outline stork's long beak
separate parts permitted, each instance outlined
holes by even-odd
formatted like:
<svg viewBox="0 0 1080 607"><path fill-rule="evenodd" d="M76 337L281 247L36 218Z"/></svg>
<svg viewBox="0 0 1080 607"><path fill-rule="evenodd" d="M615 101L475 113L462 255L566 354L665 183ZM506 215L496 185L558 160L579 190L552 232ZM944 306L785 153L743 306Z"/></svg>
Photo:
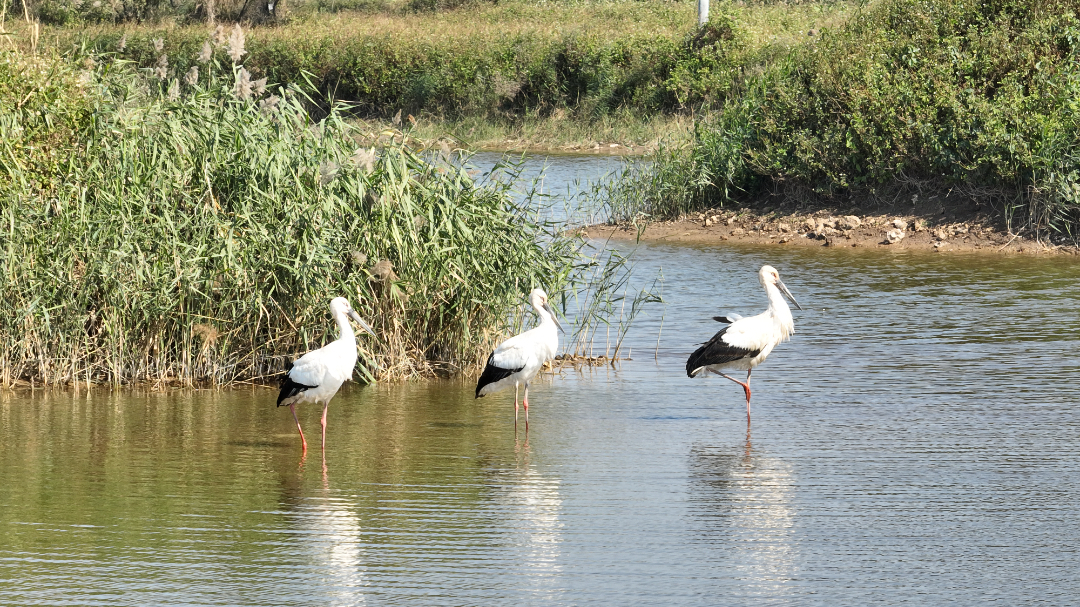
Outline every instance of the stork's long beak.
<svg viewBox="0 0 1080 607"><path fill-rule="evenodd" d="M803 310L802 306L798 303L783 282L777 279L777 286L781 291L798 309Z"/></svg>
<svg viewBox="0 0 1080 607"><path fill-rule="evenodd" d="M553 309L549 303L545 303L544 308L550 315L557 328L565 334L566 332L557 317Z"/></svg>
<svg viewBox="0 0 1080 607"><path fill-rule="evenodd" d="M374 336L375 334L372 328L353 310L348 310L347 315L353 320L364 330L370 334Z"/></svg>

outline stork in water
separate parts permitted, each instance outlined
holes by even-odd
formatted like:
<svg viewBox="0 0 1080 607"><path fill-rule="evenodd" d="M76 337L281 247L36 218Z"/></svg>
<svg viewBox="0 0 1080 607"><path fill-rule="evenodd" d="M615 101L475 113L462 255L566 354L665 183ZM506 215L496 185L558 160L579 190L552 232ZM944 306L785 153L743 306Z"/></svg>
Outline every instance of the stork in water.
<svg viewBox="0 0 1080 607"><path fill-rule="evenodd" d="M524 397L523 402L526 419L526 432L528 428L528 394L529 382L546 362L554 357L558 347L558 331L562 328L548 302L548 297L544 290L537 288L530 293L530 302L541 320L537 327L508 339L498 346L489 357L486 366L477 383L475 397L479 398L508 388L512 385L515 389L515 429L518 421L518 390L520 385L524 384Z"/></svg>
<svg viewBox="0 0 1080 607"><path fill-rule="evenodd" d="M303 448L306 453L307 445L295 411L295 404L305 402L323 403L322 428L322 443L325 450L325 436L328 404L344 382L350 379L357 360L357 348L355 335L349 321L351 317L365 332L375 335L370 327L352 308L347 299L339 297L331 300L330 309L340 331L338 339L316 350L309 352L293 362L282 380L277 402L278 406L288 405L292 413L302 440Z"/></svg>
<svg viewBox="0 0 1080 607"><path fill-rule="evenodd" d="M750 403L751 393L749 382L752 369L764 361L776 345L788 339L794 331L792 314L783 296L787 297L797 308L802 309L780 279L776 268L766 265L758 272L759 281L765 289L769 300L769 308L761 314L746 318L732 314L713 319L728 324L689 357L685 368L689 377L716 373L742 386L746 395L748 427L750 423ZM745 383L723 373L721 369L747 370L747 378Z"/></svg>

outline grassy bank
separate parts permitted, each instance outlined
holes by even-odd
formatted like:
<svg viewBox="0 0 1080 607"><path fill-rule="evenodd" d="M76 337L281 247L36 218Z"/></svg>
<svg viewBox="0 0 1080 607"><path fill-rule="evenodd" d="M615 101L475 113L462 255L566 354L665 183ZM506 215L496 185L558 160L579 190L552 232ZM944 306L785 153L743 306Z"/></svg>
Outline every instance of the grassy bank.
<svg viewBox="0 0 1080 607"><path fill-rule="evenodd" d="M497 4L477 3L452 11L417 11L382 6L359 12L302 14L279 26L257 28L247 32L247 54L240 60L249 71L277 83L311 82L323 97L350 100L364 117L388 119L398 114L455 125L463 120L476 119L513 129L524 123L588 125L569 134L576 142L634 140L653 134L636 128L654 114L689 113L726 95L732 75L806 40L808 31L840 21L856 10L857 2L759 3L715 6L717 25L703 36L697 34L694 2L657 0L536 3L514 0ZM45 38L65 50L80 47L110 53L124 46L123 56L150 70L162 54L154 49L153 40L163 39L170 69L181 75L195 60L213 30L205 25L166 20L153 25L129 23L48 29ZM618 132L607 136L604 125L613 125ZM632 132L623 136L623 124Z"/></svg>
<svg viewBox="0 0 1080 607"><path fill-rule="evenodd" d="M1077 2L1059 0L964 2L960 0L882 0L869 5L840 27L822 30L812 43L796 46L733 78L729 94L698 120L691 145L663 150L650 170L629 177L610 199L615 218L671 217L692 211L779 194L789 203L829 204L916 197L930 192L952 197L945 207L981 201L1037 236L1075 242L1080 214L1080 25Z"/></svg>
<svg viewBox="0 0 1080 607"><path fill-rule="evenodd" d="M119 58L86 56L76 60L4 52L0 64L0 385L134 382L225 383L278 373L286 359L325 342L331 329L326 305L333 296L346 295L377 331L377 338L361 337L363 367L379 379L455 372L473 366L496 335L510 327L529 288L542 285L557 294L590 266L579 254L579 242L540 222L499 184L479 184L445 158L423 157L402 142L402 133L364 133L331 105L322 121L311 121L303 91L294 86L271 89L227 58L228 44L217 55L179 74L138 71Z"/></svg>

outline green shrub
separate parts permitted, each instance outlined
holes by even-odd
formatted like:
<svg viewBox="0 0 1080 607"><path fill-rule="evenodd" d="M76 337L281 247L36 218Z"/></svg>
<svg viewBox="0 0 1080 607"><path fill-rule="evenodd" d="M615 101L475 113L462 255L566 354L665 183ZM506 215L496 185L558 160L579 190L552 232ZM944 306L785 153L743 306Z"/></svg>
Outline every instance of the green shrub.
<svg viewBox="0 0 1080 607"><path fill-rule="evenodd" d="M646 202L614 204L626 215L635 206L671 214L755 195L761 187L782 183L806 186L826 197L909 179L952 186L967 185L994 188L1023 203L1026 218L1033 228L1072 231L1076 216L1075 196L1076 153L1080 120L1075 101L1080 39L1076 3L1063 0L966 2L962 1L888 0L872 5L842 28L822 31L815 41L767 61L759 71L745 70L742 76L711 87L731 92L717 98L721 110L702 119L692 148L659 159L654 173L641 178L653 181L652 190L636 196Z"/></svg>

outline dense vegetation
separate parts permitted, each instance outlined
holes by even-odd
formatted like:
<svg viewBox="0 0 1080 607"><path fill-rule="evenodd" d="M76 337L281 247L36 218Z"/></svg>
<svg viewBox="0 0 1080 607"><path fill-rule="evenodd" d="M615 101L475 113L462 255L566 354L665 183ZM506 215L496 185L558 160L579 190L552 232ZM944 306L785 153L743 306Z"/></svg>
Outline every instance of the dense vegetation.
<svg viewBox="0 0 1080 607"><path fill-rule="evenodd" d="M346 295L379 335L360 338L364 367L375 376L396 378L453 371L473 365L520 308L526 291L541 284L556 294L583 268L578 242L539 222L499 184L479 184L444 155L420 155L403 144L401 132L374 138L344 120L336 105L317 123L309 118L302 93L297 87L271 89L226 57L240 55L239 29L221 48L209 48L202 62L177 76L163 66L143 73L114 58L85 56L78 61L4 53L0 65L0 386L26 381L39 385L73 382L225 382L276 374L291 355L322 344L331 328L326 306L333 296Z"/></svg>
<svg viewBox="0 0 1080 607"><path fill-rule="evenodd" d="M298 17L278 27L256 28L248 33L248 55L241 60L248 70L279 83L311 82L325 97L351 101L363 114L390 117L397 113L449 117L482 115L489 118L564 115L588 121L619 113L632 113L640 119L652 113L688 111L723 94L733 75L759 55L806 38L806 28L852 9L850 3L813 3L802 5L758 5L740 10L744 23L740 30L720 5L715 26L704 35L696 33L693 3L654 0L537 3L513 0L495 5L486 3L453 11L352 13ZM63 48L84 47L97 52L116 52L122 45L124 56L147 68L154 68L158 55L151 41L162 38L170 52L170 64L179 74L193 64L212 28L202 25L162 24L129 24L62 30L56 34Z"/></svg>
<svg viewBox="0 0 1080 607"><path fill-rule="evenodd" d="M695 123L690 146L673 145L659 154L653 170L627 180L627 187L611 196L614 217L665 216L781 191L819 200L866 198L908 187L973 194L1029 227L1063 236L1074 234L1077 217L1077 17L1080 5L1076 0L876 0L868 2L716 2L709 26L694 30L693 3L597 1L511 2L382 2L340 3L354 12L326 16L335 4L293 3L292 19L250 35L247 70L281 83L310 82L324 99L348 99L364 115L388 118L399 113L453 121L474 116L492 122L538 118L586 123L618 119L627 125L659 115L692 115ZM180 74L193 63L207 37L207 27L128 24L59 35L61 42L109 53L125 42L124 56L147 68L156 67L153 40L163 38L172 50L170 67Z"/></svg>
<svg viewBox="0 0 1080 607"><path fill-rule="evenodd" d="M711 86L711 110L697 123L692 146L662 152L650 170L633 176L612 196L613 213L624 220L639 214L670 216L785 188L828 199L908 185L913 193L927 187L956 191L954 201L971 195L985 200L1037 232L1075 240L1080 211L1080 3L1069 0L883 0L873 3L839 28L822 30L812 41Z"/></svg>

